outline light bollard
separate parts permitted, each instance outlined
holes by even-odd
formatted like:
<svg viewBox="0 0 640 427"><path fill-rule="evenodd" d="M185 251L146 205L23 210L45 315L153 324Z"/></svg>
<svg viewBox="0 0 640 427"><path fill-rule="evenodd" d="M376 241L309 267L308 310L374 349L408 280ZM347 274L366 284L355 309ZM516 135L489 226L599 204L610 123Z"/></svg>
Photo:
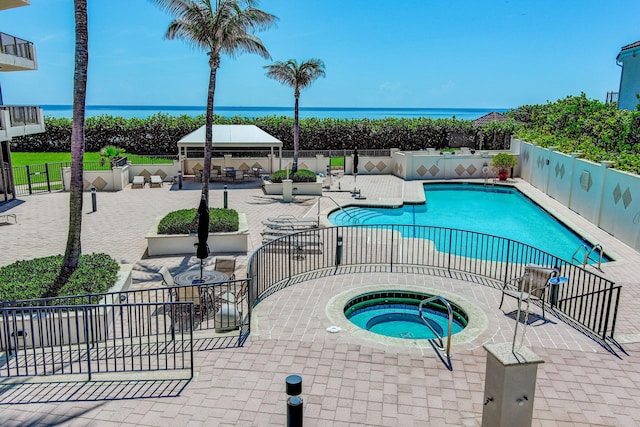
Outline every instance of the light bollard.
<svg viewBox="0 0 640 427"><path fill-rule="evenodd" d="M97 191L96 187L92 186L91 189L92 208L92 212L96 212L97 210Z"/></svg>
<svg viewBox="0 0 640 427"><path fill-rule="evenodd" d="M181 190L183 185L183 180L182 171L178 171L178 189Z"/></svg>
<svg viewBox="0 0 640 427"><path fill-rule="evenodd" d="M335 250L336 255L335 262L336 267L340 265L342 260L343 244L343 237L341 236L337 236L336 247L336 252Z"/></svg>
<svg viewBox="0 0 640 427"><path fill-rule="evenodd" d="M224 185L223 201L223 205L224 209L227 209L228 207L228 196L227 185Z"/></svg>
<svg viewBox="0 0 640 427"><path fill-rule="evenodd" d="M288 396L287 403L287 427L303 427L303 400L300 396L302 389L302 380L300 376L296 375L289 375L286 379L286 392Z"/></svg>

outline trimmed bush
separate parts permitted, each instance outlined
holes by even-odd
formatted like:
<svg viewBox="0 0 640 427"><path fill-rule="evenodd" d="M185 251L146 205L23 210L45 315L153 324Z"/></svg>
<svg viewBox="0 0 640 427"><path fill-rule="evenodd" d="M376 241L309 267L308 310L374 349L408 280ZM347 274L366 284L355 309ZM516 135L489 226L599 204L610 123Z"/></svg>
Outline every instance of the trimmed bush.
<svg viewBox="0 0 640 427"><path fill-rule="evenodd" d="M197 233L198 219L197 209L193 208L175 211L168 213L160 222L158 226L158 234L184 234ZM229 232L238 231L239 227L239 219L237 211L230 209L210 208L209 232Z"/></svg>
<svg viewBox="0 0 640 427"><path fill-rule="evenodd" d="M418 150L428 147L439 149L450 147L459 147L461 143L477 150L481 132L484 136L483 149L505 149L504 143L517 127L516 122L503 122L477 127L467 120L419 118L390 118L377 120L363 119L300 118L300 150L308 150L377 149L398 148L402 150ZM171 116L160 113L143 119L106 116L87 117L85 149L89 152L98 151L105 145L115 145L126 150L127 154L158 154L177 153L177 141L187 134L205 124L205 116ZM45 116L45 132L12 138L11 151L58 152L70 151L71 119ZM273 116L251 118L214 116L214 124L254 124L283 142L283 150L293 150L293 118Z"/></svg>
<svg viewBox="0 0 640 427"><path fill-rule="evenodd" d="M0 268L0 300L5 301L14 301L41 298L49 291L60 271L63 259L62 255L19 261ZM116 283L119 268L119 264L108 255L100 253L81 255L78 267L69 280L67 284L60 289L57 296L76 295L105 292Z"/></svg>
<svg viewBox="0 0 640 427"><path fill-rule="evenodd" d="M315 172L309 170L303 169L299 169L296 173L292 175L290 171L288 172L285 170L280 170L273 173L270 177L271 182L276 183L280 183L287 178L287 173L292 182L317 182L317 177Z"/></svg>

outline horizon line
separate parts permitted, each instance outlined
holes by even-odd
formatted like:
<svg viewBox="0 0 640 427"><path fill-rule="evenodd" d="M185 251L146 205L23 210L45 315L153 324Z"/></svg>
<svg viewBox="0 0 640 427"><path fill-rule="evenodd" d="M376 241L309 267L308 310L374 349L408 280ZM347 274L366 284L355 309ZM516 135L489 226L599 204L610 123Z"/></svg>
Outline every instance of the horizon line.
<svg viewBox="0 0 640 427"><path fill-rule="evenodd" d="M514 109L514 107L505 108L503 107L298 107L302 110L396 110L506 110ZM85 108L123 108L155 109L159 107L173 109L206 109L206 107L195 105L158 105L114 104L86 104ZM236 109L240 110L247 109L272 109L293 110L293 107L287 106L229 106L221 105L219 106L214 106L214 112L216 108L225 109ZM40 104L41 107L64 107L66 108L74 106L71 104Z"/></svg>

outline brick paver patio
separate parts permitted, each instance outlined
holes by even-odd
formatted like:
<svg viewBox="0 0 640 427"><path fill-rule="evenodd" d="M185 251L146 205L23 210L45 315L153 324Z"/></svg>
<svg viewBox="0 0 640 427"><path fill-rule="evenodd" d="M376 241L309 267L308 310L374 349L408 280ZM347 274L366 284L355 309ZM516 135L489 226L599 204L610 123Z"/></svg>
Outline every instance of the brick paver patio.
<svg viewBox="0 0 640 427"><path fill-rule="evenodd" d="M0 424L4 426L37 425L259 426L284 425L286 412L284 384L287 374L302 375L306 426L395 425L481 425L486 356L483 344L512 342L515 302L506 300L504 310L498 310L500 292L492 288L446 277L412 274L370 273L362 274L341 274L309 280L281 290L261 302L253 312L252 333L243 347L195 352L195 377L183 383L166 378L126 384L94 384L77 390L69 402L0 405ZM539 320L527 327L524 343L546 361L539 368L533 417L535 426L605 425L610 426L640 426L640 362L635 357L640 349L640 298L640 255L526 183L518 182L518 187L569 224L574 225L602 245L617 260L603 267L605 276L623 285L616 335L623 348L612 346L613 352L548 313L547 323ZM326 312L331 299L343 292L377 284L426 287L454 295L476 305L487 318L487 327L472 340L454 347L451 372L433 350L387 345L343 332L332 334L325 329L333 324ZM196 186L178 191L165 184L162 188L127 189L116 193L98 193L98 212L91 213L90 195L86 193L83 222L83 252L106 252L120 262L134 264L133 287L160 286L159 267L166 266L174 273L198 263L196 256L145 257L145 236L156 217L174 209L196 207L200 196ZM68 194L55 193L26 197L9 211L18 215L18 225L0 226L0 266L17 260L62 253L66 239ZM280 197L264 195L260 188L229 186L229 206L247 215L251 232L250 252L260 247L261 220L280 214L314 216L318 213L316 197L298 196L292 204L283 203ZM420 184L386 176L358 176L358 186L369 203L395 203L419 197ZM28 392L52 397L75 384L42 384ZM352 201L349 192L326 193L341 204ZM222 189L211 190L211 206L222 206ZM238 256L240 278L245 276L247 254ZM352 176L343 177L341 188L353 188ZM320 210L330 209L334 203L323 197ZM149 393L168 397L135 398ZM101 394L118 400L96 400ZM215 253L206 262L212 267Z"/></svg>

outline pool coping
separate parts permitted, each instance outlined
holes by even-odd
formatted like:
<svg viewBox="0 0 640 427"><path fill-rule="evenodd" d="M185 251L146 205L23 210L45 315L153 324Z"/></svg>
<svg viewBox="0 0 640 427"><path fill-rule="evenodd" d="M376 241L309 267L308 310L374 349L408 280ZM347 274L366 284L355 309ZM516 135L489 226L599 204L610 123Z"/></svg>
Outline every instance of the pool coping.
<svg viewBox="0 0 640 427"><path fill-rule="evenodd" d="M327 304L325 313L332 324L326 331L337 333L345 333L357 338L375 342L384 345L424 349L432 347L431 339L406 339L389 337L370 332L355 325L344 315L344 308L350 300L362 294L385 291L394 292L413 292L423 294L439 295L463 309L467 315L468 319L467 326L461 331L451 337L451 345L455 346L469 343L477 339L488 328L488 319L483 310L460 295L436 289L398 284L387 284L383 285L371 285L353 288L342 292L332 297Z"/></svg>

